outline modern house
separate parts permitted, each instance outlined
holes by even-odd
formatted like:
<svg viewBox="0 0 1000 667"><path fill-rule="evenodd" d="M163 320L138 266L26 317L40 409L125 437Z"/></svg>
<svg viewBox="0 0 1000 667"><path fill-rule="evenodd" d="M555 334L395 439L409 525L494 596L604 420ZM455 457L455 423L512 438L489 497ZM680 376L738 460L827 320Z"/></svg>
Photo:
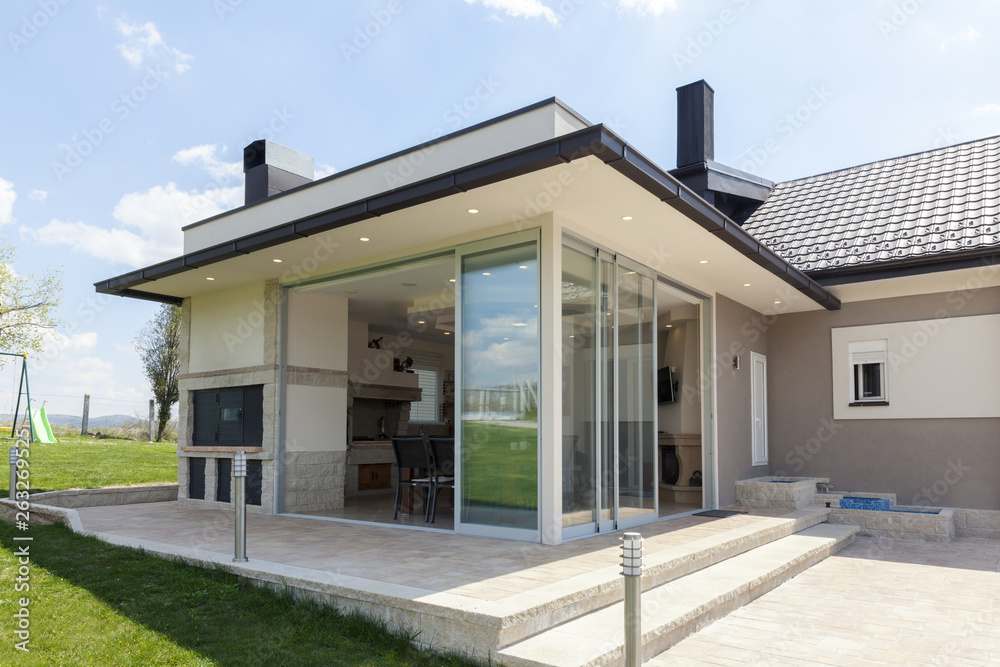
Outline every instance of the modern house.
<svg viewBox="0 0 1000 667"><path fill-rule="evenodd" d="M780 184L714 162L713 90L703 81L678 88L678 165L663 170L603 125L593 125L554 98L314 182L312 159L266 140L245 149L246 206L184 227L184 256L97 283L98 292L179 304L183 310L179 459L180 503L220 507L229 502L233 451L248 451L250 500L257 511L389 522L397 472L388 438L402 434L454 434L457 452L454 509L433 525L456 533L552 543L734 503L736 480L766 475L829 476L837 487L894 492L907 502L1000 510L1000 138L987 139Z"/></svg>

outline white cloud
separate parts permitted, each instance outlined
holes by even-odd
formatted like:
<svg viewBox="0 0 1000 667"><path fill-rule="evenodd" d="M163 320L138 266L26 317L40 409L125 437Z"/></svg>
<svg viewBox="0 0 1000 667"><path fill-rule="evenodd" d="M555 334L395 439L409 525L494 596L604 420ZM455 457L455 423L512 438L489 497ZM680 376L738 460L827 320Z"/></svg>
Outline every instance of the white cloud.
<svg viewBox="0 0 1000 667"><path fill-rule="evenodd" d="M242 179L242 161L230 162L223 161L216 156L216 151L223 153L228 149L223 145L220 152L217 144L204 144L179 151L172 156L173 160L184 166L199 166L209 173L218 184L227 184L234 179Z"/></svg>
<svg viewBox="0 0 1000 667"><path fill-rule="evenodd" d="M335 167L325 164L317 166L314 170L314 180L319 180L333 174L337 171Z"/></svg>
<svg viewBox="0 0 1000 667"><path fill-rule="evenodd" d="M1000 113L1000 104L994 103L990 104L983 105L974 109L974 114L979 115L987 115Z"/></svg>
<svg viewBox="0 0 1000 667"><path fill-rule="evenodd" d="M553 26L558 27L561 21L560 17L554 10L538 0L465 0L469 5L479 2L488 8L503 11L506 15L516 18L520 17L529 18L543 18Z"/></svg>
<svg viewBox="0 0 1000 667"><path fill-rule="evenodd" d="M0 178L0 228L14 221L13 212L13 206L17 197L17 193L15 192L13 183Z"/></svg>
<svg viewBox="0 0 1000 667"><path fill-rule="evenodd" d="M951 45L960 42L969 42L977 40L981 36L979 32L970 26L963 32L952 35L946 38L940 43L940 51L947 51Z"/></svg>
<svg viewBox="0 0 1000 667"><path fill-rule="evenodd" d="M114 209L113 217L120 223L119 227L109 229L82 222L68 222L55 219L38 229L22 227L21 231L43 244L72 246L72 250L113 263L136 267L151 264L181 255L183 250L182 226L226 211L242 204L243 187L213 188L203 191L181 191L171 182L165 186L156 186L144 192L132 193L123 196Z"/></svg>
<svg viewBox="0 0 1000 667"><path fill-rule="evenodd" d="M178 76L190 69L189 63L193 57L167 45L154 24L150 21L142 24L127 22L124 18L119 18L116 24L117 30L127 39L115 47L132 66L138 68L147 60L152 60L171 68Z"/></svg>
<svg viewBox="0 0 1000 667"><path fill-rule="evenodd" d="M676 0L618 0L619 7L628 11L633 11L642 16L650 14L658 16L668 9L673 11L677 9L677 4Z"/></svg>
<svg viewBox="0 0 1000 667"><path fill-rule="evenodd" d="M41 202L44 202L48 195L47 191L39 189L33 189L29 192L28 196L30 199Z"/></svg>

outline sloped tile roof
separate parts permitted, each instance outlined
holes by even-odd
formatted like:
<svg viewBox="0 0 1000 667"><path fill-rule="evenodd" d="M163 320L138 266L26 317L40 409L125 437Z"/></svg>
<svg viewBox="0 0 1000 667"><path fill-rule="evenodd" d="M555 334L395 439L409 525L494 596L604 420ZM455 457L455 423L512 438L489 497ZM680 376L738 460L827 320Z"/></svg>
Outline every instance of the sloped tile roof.
<svg viewBox="0 0 1000 667"><path fill-rule="evenodd" d="M777 184L766 201L744 224L744 229L803 272L808 272L866 265L994 247L1000 249L1000 140L999 136Z"/></svg>

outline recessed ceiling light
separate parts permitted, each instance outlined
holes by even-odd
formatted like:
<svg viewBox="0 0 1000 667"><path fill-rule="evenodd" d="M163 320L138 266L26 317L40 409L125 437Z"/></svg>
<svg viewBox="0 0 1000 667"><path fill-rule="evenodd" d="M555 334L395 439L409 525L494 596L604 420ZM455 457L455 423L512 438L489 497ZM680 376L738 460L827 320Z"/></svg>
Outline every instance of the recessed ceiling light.
<svg viewBox="0 0 1000 667"><path fill-rule="evenodd" d="M627 215L620 218L624 221L629 221L633 220L633 216Z"/></svg>
<svg viewBox="0 0 1000 667"><path fill-rule="evenodd" d="M751 285L751 283L744 283L743 286L746 287L750 287Z"/></svg>
<svg viewBox="0 0 1000 667"><path fill-rule="evenodd" d="M708 260L701 260L700 259L699 264L707 264L708 262Z"/></svg>
<svg viewBox="0 0 1000 667"><path fill-rule="evenodd" d="M367 237L360 237L359 241L360 240L362 242L369 242L371 238Z"/></svg>
<svg viewBox="0 0 1000 667"><path fill-rule="evenodd" d="M283 260L275 258L276 259L272 259L272 262L277 263L282 263Z"/></svg>
<svg viewBox="0 0 1000 667"><path fill-rule="evenodd" d="M483 272L482 275L485 276L489 276L492 274L489 272Z"/></svg>
<svg viewBox="0 0 1000 667"><path fill-rule="evenodd" d="M400 285L407 287L412 287L417 286L417 283L411 282L404 282Z"/></svg>
<svg viewBox="0 0 1000 667"><path fill-rule="evenodd" d="M570 335L569 338L575 338L575 335Z"/></svg>
<svg viewBox="0 0 1000 667"><path fill-rule="evenodd" d="M780 304L783 303L779 300L776 300L775 299L774 304Z"/></svg>
<svg viewBox="0 0 1000 667"><path fill-rule="evenodd" d="M424 324L426 323L425 320L418 320L418 324Z"/></svg>
<svg viewBox="0 0 1000 667"><path fill-rule="evenodd" d="M479 210L474 208L470 208L469 210L468 208L468 213L472 214L476 214L479 213Z"/></svg>
<svg viewBox="0 0 1000 667"><path fill-rule="evenodd" d="M672 328L673 325L671 324L667 324L666 323L665 328Z"/></svg>
<svg viewBox="0 0 1000 667"><path fill-rule="evenodd" d="M637 273L634 271L630 271L625 274L627 275L634 275Z"/></svg>
<svg viewBox="0 0 1000 667"><path fill-rule="evenodd" d="M448 280L450 281L448 282L454 283L457 281L453 278L452 278Z"/></svg>
<svg viewBox="0 0 1000 667"><path fill-rule="evenodd" d="M446 332L448 331L444 332L444 335L451 335L451 332Z"/></svg>
<svg viewBox="0 0 1000 667"><path fill-rule="evenodd" d="M206 280L210 281L214 281L216 279L213 277L206 277Z"/></svg>
<svg viewBox="0 0 1000 667"><path fill-rule="evenodd" d="M354 294L358 293L358 290L356 289L345 289L344 291L349 294Z"/></svg>

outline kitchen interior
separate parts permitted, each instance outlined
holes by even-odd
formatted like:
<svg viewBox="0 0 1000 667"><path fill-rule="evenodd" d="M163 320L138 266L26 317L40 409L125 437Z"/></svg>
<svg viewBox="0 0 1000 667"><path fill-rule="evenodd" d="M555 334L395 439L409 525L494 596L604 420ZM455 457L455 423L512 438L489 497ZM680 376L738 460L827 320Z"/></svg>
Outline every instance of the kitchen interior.
<svg viewBox="0 0 1000 667"><path fill-rule="evenodd" d="M449 255L352 275L323 286L318 290L348 298L348 351L347 452L344 508L313 513L340 519L378 522L453 530L453 489L440 490L433 525L425 523L422 493L405 486L399 516L393 521L397 468L390 438L405 435L452 436L455 421L454 368L455 302L454 257Z"/></svg>

